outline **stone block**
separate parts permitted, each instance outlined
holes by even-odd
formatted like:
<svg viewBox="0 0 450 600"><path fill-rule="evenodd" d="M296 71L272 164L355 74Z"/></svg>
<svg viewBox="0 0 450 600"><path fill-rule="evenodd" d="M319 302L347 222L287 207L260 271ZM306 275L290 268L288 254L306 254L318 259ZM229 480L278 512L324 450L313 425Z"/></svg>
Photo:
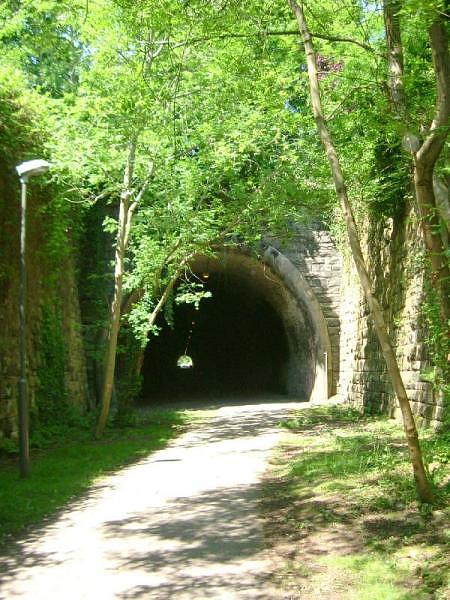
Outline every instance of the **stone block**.
<svg viewBox="0 0 450 600"><path fill-rule="evenodd" d="M433 418L437 421L442 421L443 419L444 411L444 407L442 406L437 405L434 411L434 413Z"/></svg>

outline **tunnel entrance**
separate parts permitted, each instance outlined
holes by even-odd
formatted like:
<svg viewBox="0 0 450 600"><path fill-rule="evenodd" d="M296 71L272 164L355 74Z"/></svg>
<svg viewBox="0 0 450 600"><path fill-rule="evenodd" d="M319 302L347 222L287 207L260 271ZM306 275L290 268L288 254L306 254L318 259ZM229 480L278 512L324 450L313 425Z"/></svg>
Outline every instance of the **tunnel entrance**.
<svg viewBox="0 0 450 600"><path fill-rule="evenodd" d="M161 398L199 395L204 396L236 395L241 396L270 393L288 393L281 372L287 359L288 348L281 320L267 300L257 294L231 273L225 271L211 274L204 282L205 289L211 292L212 297L203 299L197 311L193 305L182 304L174 307L174 329L163 323L159 336L151 340L145 355L143 368L144 394L146 398L157 397ZM193 360L193 367L184 369L177 367L177 358L186 352Z"/></svg>
<svg viewBox="0 0 450 600"><path fill-rule="evenodd" d="M227 397L240 398L268 395L289 395L301 400L309 400L316 379L317 355L317 336L307 310L269 267L247 255L236 253L228 253L219 258L199 257L191 264L192 279L203 284L205 291L211 292L211 297L202 299L198 310L191 304L173 304L173 327L169 326L161 316L159 323L161 330L158 336L152 336L146 349L141 373L143 379L142 400L146 403L186 399L219 398ZM182 369L177 366L177 359L186 353L193 359L193 367Z"/></svg>

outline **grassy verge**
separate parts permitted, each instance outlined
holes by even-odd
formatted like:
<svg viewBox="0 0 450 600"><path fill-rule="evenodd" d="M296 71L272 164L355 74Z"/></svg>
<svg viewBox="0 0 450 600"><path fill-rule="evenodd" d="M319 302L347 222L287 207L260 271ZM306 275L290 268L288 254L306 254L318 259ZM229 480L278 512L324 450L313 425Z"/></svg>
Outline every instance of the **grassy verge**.
<svg viewBox="0 0 450 600"><path fill-rule="evenodd" d="M435 506L421 505L417 502L402 431L394 422L380 418L364 418L350 409L318 407L301 411L284 424L289 432L274 458L271 470L267 477L262 504L267 539L281 558L277 577L291 599L302 598L328 600L439 600L450 599L449 563L450 539L450 434L436 436L431 433L424 435L423 448L436 490Z"/></svg>
<svg viewBox="0 0 450 600"><path fill-rule="evenodd" d="M159 413L150 413L132 426L108 429L101 441L93 441L91 428L65 428L63 441L55 442L55 432L39 440L38 447L31 451L31 469L29 479L19 480L17 456L2 457L0 461L0 543L5 542L9 536L18 532L26 526L37 523L44 518L59 509L67 502L86 490L96 478L116 468L137 460L150 452L164 447L170 439L182 431L191 419L188 413L177 411L163 411Z"/></svg>

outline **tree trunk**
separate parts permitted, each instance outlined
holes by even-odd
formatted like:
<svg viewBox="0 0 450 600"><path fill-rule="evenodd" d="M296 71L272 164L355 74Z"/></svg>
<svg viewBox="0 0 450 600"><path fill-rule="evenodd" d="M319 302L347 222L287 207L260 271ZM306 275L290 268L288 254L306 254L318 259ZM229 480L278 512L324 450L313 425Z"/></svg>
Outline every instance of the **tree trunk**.
<svg viewBox="0 0 450 600"><path fill-rule="evenodd" d="M404 70L403 49L401 39L399 16L400 4L400 0L385 0L384 5L384 18L388 56L388 87L394 111L400 116L403 114L405 107L404 82Z"/></svg>
<svg viewBox="0 0 450 600"><path fill-rule="evenodd" d="M101 391L101 410L95 434L98 439L102 436L109 414L114 381L115 364L116 360L117 341L120 327L122 296L122 287L124 271L124 263L126 248L127 235L129 231L129 220L132 216L129 212L131 191L131 184L134 170L137 139L137 135L130 141L128 156L124 174L123 187L120 199L118 227L115 256L114 291L110 312L110 321L109 330L105 353L102 390Z"/></svg>
<svg viewBox="0 0 450 600"><path fill-rule="evenodd" d="M394 351L389 338L386 325L380 304L373 294L371 283L362 252L358 233L351 206L348 197L340 162L323 113L318 79L315 53L311 37L304 14L302 4L297 4L296 0L287 0L297 20L307 60L311 100L314 117L321 141L329 161L337 196L345 219L348 236L352 254L359 277L374 323L389 375L401 409L406 437L416 485L420 499L425 502L431 502L432 494L425 470L416 427Z"/></svg>
<svg viewBox="0 0 450 600"><path fill-rule="evenodd" d="M418 152L414 156L414 181L417 201L419 208L425 243L430 257L432 273L431 282L439 297L442 321L447 330L450 317L450 300L449 296L450 276L448 261L444 253L444 246L440 230L440 219L433 185L435 164L443 149L449 130L450 108L450 60L447 27L443 21L443 17L440 13L438 18L429 28L429 37L433 58L434 71L436 78L437 94L435 116L431 125L430 130Z"/></svg>
<svg viewBox="0 0 450 600"><path fill-rule="evenodd" d="M443 237L441 233L441 227L440 214L437 206L433 183L433 176L434 166L430 165L425 161L415 160L414 181L416 198L419 209L424 239L430 260L431 268L431 283L436 292L439 299L441 319L444 327L447 328L450 317L450 299L449 295L450 277L447 258L444 253L445 249Z"/></svg>
<svg viewBox="0 0 450 600"><path fill-rule="evenodd" d="M450 317L450 307L449 290L450 274L447 260L444 253L445 245L440 230L440 216L434 190L434 168L448 134L450 110L450 61L448 51L448 38L446 28L440 15L428 30L437 84L436 114L429 132L417 153L413 152L414 166L414 187L425 245L431 266L431 281L439 299L442 322L446 328ZM388 86L392 105L397 117L403 119L406 115L406 108L404 92L404 73L400 23L398 15L400 8L400 0L385 0L383 5L387 47L388 51Z"/></svg>

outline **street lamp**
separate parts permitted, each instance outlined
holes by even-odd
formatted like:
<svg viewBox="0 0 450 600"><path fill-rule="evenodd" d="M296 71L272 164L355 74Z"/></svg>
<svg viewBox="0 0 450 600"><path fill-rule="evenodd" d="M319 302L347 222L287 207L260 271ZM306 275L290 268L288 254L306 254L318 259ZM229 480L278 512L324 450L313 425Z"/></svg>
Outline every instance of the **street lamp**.
<svg viewBox="0 0 450 600"><path fill-rule="evenodd" d="M50 168L50 164L44 160L38 159L22 163L15 168L19 176L21 185L21 216L20 239L20 281L19 304L19 341L20 363L19 389L18 404L19 438L20 476L26 478L29 472L29 439L28 416L27 389L26 364L26 189L29 178L44 173Z"/></svg>

